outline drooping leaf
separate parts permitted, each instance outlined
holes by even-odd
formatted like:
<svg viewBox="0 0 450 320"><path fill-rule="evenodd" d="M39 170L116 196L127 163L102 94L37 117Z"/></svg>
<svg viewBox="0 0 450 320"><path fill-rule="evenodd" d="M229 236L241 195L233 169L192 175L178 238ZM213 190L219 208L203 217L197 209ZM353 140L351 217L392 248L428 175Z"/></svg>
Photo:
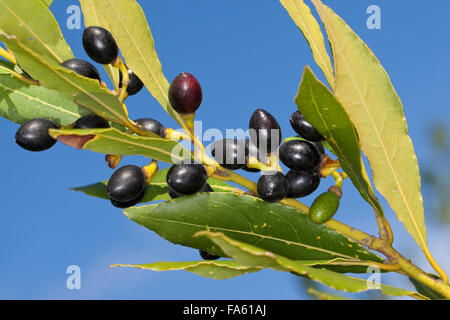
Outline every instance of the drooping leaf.
<svg viewBox="0 0 450 320"><path fill-rule="evenodd" d="M324 260L337 258L382 261L379 257L352 241L325 226L312 223L306 215L301 214L295 209L279 204L266 202L255 197L230 193L206 193L193 196L188 196L158 204L125 209L125 215L130 219L157 233L162 237L173 243L200 249L220 256L224 254L207 239L195 238L191 237L198 231L210 231L221 232L233 238L259 247L272 252L283 254L287 257L297 260Z"/></svg>
<svg viewBox="0 0 450 320"><path fill-rule="evenodd" d="M312 287L311 287L307 289L307 293L312 296L319 300L349 300L348 298L341 296L337 295L322 291Z"/></svg>
<svg viewBox="0 0 450 320"><path fill-rule="evenodd" d="M155 271L166 271L183 270L191 272L203 277L219 280L229 279L249 273L257 272L261 270L260 268L250 268L245 266L241 266L234 261L230 260L218 260L214 261L202 261L180 262L158 262L146 264L126 265L121 264L110 266L113 267L134 267L140 269L145 269Z"/></svg>
<svg viewBox="0 0 450 320"><path fill-rule="evenodd" d="M22 67L35 79L39 79L42 86L57 91L68 99L73 100L79 105L109 120L119 122L128 121L127 116L118 98L107 89L101 88L97 80L84 77L51 61L43 56L38 56L33 50L20 40L15 37L0 33L0 40L3 40L14 52L16 56L20 61Z"/></svg>
<svg viewBox="0 0 450 320"><path fill-rule="evenodd" d="M158 161L162 161L168 163L172 163L182 161L188 158L191 153L177 142L161 138L160 136L148 137L140 136L119 131L113 127L108 129L85 129L81 130L73 129L64 130L50 129L51 136L64 143L75 148L89 150L105 154L124 155L141 155Z"/></svg>
<svg viewBox="0 0 450 320"><path fill-rule="evenodd" d="M424 296L432 300L445 300L445 297L444 297L440 294L432 289L428 287L424 284L418 281L413 278L409 277L409 279L415 287L418 292ZM440 278L436 276L431 274L429 275L433 277L433 278L438 279Z"/></svg>
<svg viewBox="0 0 450 320"><path fill-rule="evenodd" d="M321 269L304 264L302 261L296 261L271 252L266 251L258 247L229 238L220 232L216 233L204 231L196 234L196 237L206 237L213 241L224 252L238 263L244 266L253 267L266 267L281 271L288 271L321 283L337 290L351 292L355 293L370 290L375 288L368 285L368 280L349 276L321 268ZM394 296L407 296L420 297L418 293L409 291L384 284L378 284L379 288L384 294Z"/></svg>
<svg viewBox="0 0 450 320"><path fill-rule="evenodd" d="M156 52L155 45L146 17L142 9L135 0L95 0L95 4L98 14L102 14L109 25L112 33L117 42L128 67L140 78L150 92L168 113L180 124L185 124L181 116L171 107L168 97L169 84L162 71L161 63Z"/></svg>
<svg viewBox="0 0 450 320"><path fill-rule="evenodd" d="M43 55L59 64L66 60L73 58L73 54L70 48L64 39L57 22L50 10L48 4L38 0L2 0L0 3L0 29L7 34L13 35L21 39L26 46L39 55ZM16 57L20 64L21 64L20 57Z"/></svg>
<svg viewBox="0 0 450 320"><path fill-rule="evenodd" d="M104 28L110 31L110 27L104 16L97 11L98 9L94 2L97 0L80 0L81 7L83 12L85 27L94 26L99 26ZM116 91L120 90L118 86L119 80L119 73L118 69L113 67L112 65L108 64L103 66L108 75L112 81Z"/></svg>
<svg viewBox="0 0 450 320"><path fill-rule="evenodd" d="M333 50L335 66L335 92L356 127L359 137L361 146L369 161L372 169L375 186L386 199L408 231L424 251L427 247L427 236L424 218L424 212L420 178L418 164L413 145L408 133L407 126L402 104L385 70L373 53L367 46L351 29L341 18L319 0L312 0L324 24Z"/></svg>
<svg viewBox="0 0 450 320"><path fill-rule="evenodd" d="M310 8L305 4L303 0L280 0L281 3L287 11L292 19L298 27L308 42L314 58L316 62L323 72L332 89L334 85L334 80L333 69L329 55L325 46L325 41L320 26L315 18L312 14Z"/></svg>
<svg viewBox="0 0 450 320"><path fill-rule="evenodd" d="M351 180L362 196L374 209L379 215L384 216L383 210L374 193L364 166L356 133L353 125L347 114L341 104L325 85L320 82L308 67L306 67L303 76L295 102L307 121L313 125L326 139L338 157L343 170L347 173Z"/></svg>
<svg viewBox="0 0 450 320"><path fill-rule="evenodd" d="M88 111L81 108L73 102L61 96L55 91L47 89L41 86L30 85L23 82L10 75L2 74L0 77L0 116L16 123L21 124L31 119L38 118L46 118L50 119L58 125L67 125L74 122Z"/></svg>
<svg viewBox="0 0 450 320"><path fill-rule="evenodd" d="M147 186L144 196L140 203L145 203L153 201L162 200L169 200L171 199L168 193L168 187L166 182L166 178L169 168L165 168L167 169L159 170L151 184ZM74 188L71 190L79 191L84 193L88 195L104 199L109 199L107 193L107 187L108 181L103 181L101 182L81 187ZM228 192L243 193L240 189L233 187L222 181L211 178L208 179L208 184L212 187L215 192Z"/></svg>

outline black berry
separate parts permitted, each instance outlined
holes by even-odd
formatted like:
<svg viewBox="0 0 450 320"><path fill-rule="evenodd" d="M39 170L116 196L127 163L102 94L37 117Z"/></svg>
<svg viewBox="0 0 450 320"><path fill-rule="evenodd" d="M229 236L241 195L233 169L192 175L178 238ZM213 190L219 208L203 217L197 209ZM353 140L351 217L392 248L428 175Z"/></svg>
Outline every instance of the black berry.
<svg viewBox="0 0 450 320"><path fill-rule="evenodd" d="M269 154L277 149L280 144L282 140L282 135L280 126L278 122L270 113L265 110L261 109L257 109L252 115L249 123L250 135L250 142L256 145L259 150L263 151L263 154Z"/></svg>
<svg viewBox="0 0 450 320"><path fill-rule="evenodd" d="M323 141L324 139L322 135L308 122L304 119L303 115L298 111L296 111L291 115L290 120L291 125L294 130L303 138L309 141L318 142Z"/></svg>
<svg viewBox="0 0 450 320"><path fill-rule="evenodd" d="M90 26L84 30L83 35L83 46L86 52L90 58L99 63L104 64L110 64L114 63L118 56L118 47L113 37L109 31L101 27L95 26Z"/></svg>
<svg viewBox="0 0 450 320"><path fill-rule="evenodd" d="M172 82L169 88L169 99L172 106L176 111L182 114L191 114L195 112L199 107L202 101L202 90L200 84L196 78L192 74L185 72L178 75Z"/></svg>
<svg viewBox="0 0 450 320"><path fill-rule="evenodd" d="M127 165L116 170L109 180L107 187L107 193L112 202L121 205L131 206L139 202L142 198L146 185L146 178L143 171L138 166L132 165Z"/></svg>
<svg viewBox="0 0 450 320"><path fill-rule="evenodd" d="M213 255L203 250L199 250L200 256L205 260L216 260L220 258L220 256Z"/></svg>
<svg viewBox="0 0 450 320"><path fill-rule="evenodd" d="M142 81L140 79L132 70L127 68L129 77L129 83L127 88L127 92L129 96L137 94L143 87L144 85ZM119 87L122 88L122 81L123 77L121 72L120 71L119 80Z"/></svg>
<svg viewBox="0 0 450 320"><path fill-rule="evenodd" d="M322 159L322 155L320 154L318 149L311 143L307 141L297 140L292 140L284 143L280 148L279 153L279 157L282 163L292 170L303 170L310 171L316 169L320 164Z"/></svg>
<svg viewBox="0 0 450 320"><path fill-rule="evenodd" d="M49 134L48 129L55 129L58 127L51 121L47 119L36 118L28 121L21 126L16 133L15 138L15 142L21 147L29 151L43 151L51 148L56 142Z"/></svg>
<svg viewBox="0 0 450 320"><path fill-rule="evenodd" d="M231 170L235 170L240 169L245 167L248 157L249 152L247 142L246 140L230 139L224 139L220 140L216 140L211 146L211 152L214 157L219 164L223 167Z"/></svg>
<svg viewBox="0 0 450 320"><path fill-rule="evenodd" d="M184 195L182 195L177 193L171 189L169 187L168 193L171 198L171 199L175 199L180 197ZM205 185L199 192L214 192L214 191L211 186L207 183Z"/></svg>
<svg viewBox="0 0 450 320"><path fill-rule="evenodd" d="M166 180L169 188L177 194L184 195L191 195L201 191L204 186L205 186L207 178L207 173L203 165L199 164L180 164L176 165L173 165L169 170L167 174Z"/></svg>
<svg viewBox="0 0 450 320"><path fill-rule="evenodd" d="M165 128L159 121L149 118L141 118L134 121L145 130L153 133L162 137L164 137Z"/></svg>
<svg viewBox="0 0 450 320"><path fill-rule="evenodd" d="M110 128L108 121L101 117L97 115L93 114L89 114L82 117L77 120L73 125L74 129L95 129Z"/></svg>
<svg viewBox="0 0 450 320"><path fill-rule="evenodd" d="M289 182L287 178L280 172L271 171L273 172L267 172L258 179L257 186L257 191L260 198L266 201L273 202L277 202L281 200L287 196L289 188Z"/></svg>
<svg viewBox="0 0 450 320"><path fill-rule="evenodd" d="M319 173L316 171L297 171L291 170L285 175L289 182L289 191L287 197L292 198L299 198L307 196L314 192L320 184L321 179Z"/></svg>
<svg viewBox="0 0 450 320"><path fill-rule="evenodd" d="M130 201L124 202L120 202L110 199L111 202L115 207L120 208L128 208L133 206L139 203L142 199L145 193L145 188L140 195L139 195L134 199Z"/></svg>
<svg viewBox="0 0 450 320"><path fill-rule="evenodd" d="M90 63L84 60L76 59L71 59L62 63L61 65L83 76L101 81L101 78L99 73L95 66L94 66Z"/></svg>

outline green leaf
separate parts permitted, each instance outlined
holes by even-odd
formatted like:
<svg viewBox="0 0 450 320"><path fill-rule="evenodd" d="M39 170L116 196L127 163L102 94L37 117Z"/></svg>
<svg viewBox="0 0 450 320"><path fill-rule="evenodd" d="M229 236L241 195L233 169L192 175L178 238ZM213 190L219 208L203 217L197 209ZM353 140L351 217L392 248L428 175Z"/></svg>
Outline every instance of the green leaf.
<svg viewBox="0 0 450 320"><path fill-rule="evenodd" d="M52 120L58 125L67 125L73 123L84 114L87 112L73 102L66 99L57 93L56 91L50 90L40 86L30 85L23 82L10 75L0 74L0 116L16 123L21 124L31 119L38 118L47 118Z"/></svg>
<svg viewBox="0 0 450 320"><path fill-rule="evenodd" d="M54 0L39 0L41 1L48 7L50 7L53 1Z"/></svg>
<svg viewBox="0 0 450 320"><path fill-rule="evenodd" d="M168 193L168 187L166 182L166 178L169 168L158 171L154 179L151 184L147 186L144 196L140 203L145 203L153 201L162 200L169 200L171 199ZM83 192L87 195L109 200L107 193L107 187L108 181L103 181L101 182L81 187L74 188L71 190ZM233 187L222 181L211 178L208 179L208 184L212 187L215 192L228 192L243 193L240 189Z"/></svg>
<svg viewBox="0 0 450 320"><path fill-rule="evenodd" d="M295 102L307 121L311 123L327 140L338 157L343 170L347 173L351 180L362 196L374 209L379 215L384 216L383 210L374 193L364 166L356 133L353 124L341 104L325 85L319 81L308 67L306 67L303 76Z"/></svg>
<svg viewBox="0 0 450 320"><path fill-rule="evenodd" d="M226 254L234 259L241 265L251 267L266 267L281 271L288 271L321 283L337 290L351 292L355 293L370 290L367 279L363 279L352 277L328 270L312 267L302 262L289 259L282 256L262 249L230 238L221 233L215 233L207 231L196 233L196 237L206 237L212 240ZM379 284L381 290L384 294L394 296L403 296L407 295L416 297L421 296L417 293L382 284Z"/></svg>
<svg viewBox="0 0 450 320"><path fill-rule="evenodd" d="M121 264L110 266L113 267L134 267L140 269L145 269L155 271L164 271L183 270L191 272L203 277L219 280L229 279L249 273L257 272L261 270L260 268L250 268L245 266L241 266L234 261L230 260L218 260L214 261L203 261L181 262L158 262L146 264L126 265Z"/></svg>
<svg viewBox="0 0 450 320"><path fill-rule="evenodd" d="M418 281L413 278L409 277L409 279L415 287L418 292L424 296L432 300L444 300L447 299L440 294L436 292L422 283ZM437 280L440 279L440 278L432 274L428 274Z"/></svg>
<svg viewBox="0 0 450 320"><path fill-rule="evenodd" d="M83 12L85 27L94 26L99 26L104 28L110 31L110 27L103 14L99 14L97 6L95 4L95 0L80 0L81 7ZM116 91L119 91L118 83L119 85L119 70L111 65L103 65L103 66L108 75L112 81Z"/></svg>
<svg viewBox="0 0 450 320"><path fill-rule="evenodd" d="M101 13L108 23L111 29L110 30L116 40L127 65L142 81L150 92L168 113L172 117L181 125L184 121L178 113L171 107L168 97L169 84L162 71L162 66L155 49L155 44L143 10L135 0L95 0L95 5L99 14Z"/></svg>
<svg viewBox="0 0 450 320"><path fill-rule="evenodd" d="M314 58L316 62L323 72L327 80L332 88L334 85L334 80L333 69L329 55L325 46L325 41L319 24L312 14L310 8L305 4L303 0L280 0L281 3L287 11L292 19L296 24L308 42Z"/></svg>
<svg viewBox="0 0 450 320"><path fill-rule="evenodd" d="M129 120L118 98L107 89L101 88L97 80L84 77L66 68L60 66L56 63L49 60L42 56L38 56L34 51L23 42L15 37L0 33L0 40L3 40L14 52L21 64L34 79L38 79L44 87L57 91L68 99L73 100L79 105L109 120L121 123Z"/></svg>
<svg viewBox="0 0 450 320"><path fill-rule="evenodd" d="M312 296L318 299L319 300L349 300L348 298L333 294L318 290L318 289L311 287L307 289L307 293Z"/></svg>
<svg viewBox="0 0 450 320"><path fill-rule="evenodd" d="M24 42L32 51L51 59L59 64L74 57L70 48L64 39L58 24L48 7L48 5L39 0L2 0L0 3L0 27L5 33L16 36ZM21 62L20 57L16 57L20 64Z"/></svg>
<svg viewBox="0 0 450 320"><path fill-rule="evenodd" d="M348 25L329 8L317 0L312 0L325 26L333 50L335 65L335 93L343 105L357 129L362 149L371 164L375 186L386 199L408 231L424 251L427 247L427 234L424 219L424 212L420 178L418 164L413 145L408 133L407 126L402 104L385 70L372 52L362 40L352 31Z"/></svg>
<svg viewBox="0 0 450 320"><path fill-rule="evenodd" d="M0 60L0 73L1 75L6 74L11 74L15 72L14 67L15 69L15 65L14 64L4 60Z"/></svg>
<svg viewBox="0 0 450 320"><path fill-rule="evenodd" d="M210 231L221 232L233 238L285 256L297 260L324 260L337 258L382 261L379 257L347 238L323 225L317 225L310 221L309 217L300 213L294 209L280 204L267 202L255 197L230 193L204 193L193 196L188 196L158 204L133 208L129 208L124 211L127 217L149 229L154 231L162 237L173 243L205 250L213 254L223 256L222 252L207 239L192 238L196 232L205 230Z"/></svg>
<svg viewBox="0 0 450 320"><path fill-rule="evenodd" d="M124 155L139 155L168 163L172 163L185 160L189 158L190 152L177 142L162 138L158 136L150 137L146 137L122 132L114 128L107 129L85 129L81 130L77 129L65 130L51 129L50 133L52 137L68 145L78 149L83 149L105 154Z"/></svg>

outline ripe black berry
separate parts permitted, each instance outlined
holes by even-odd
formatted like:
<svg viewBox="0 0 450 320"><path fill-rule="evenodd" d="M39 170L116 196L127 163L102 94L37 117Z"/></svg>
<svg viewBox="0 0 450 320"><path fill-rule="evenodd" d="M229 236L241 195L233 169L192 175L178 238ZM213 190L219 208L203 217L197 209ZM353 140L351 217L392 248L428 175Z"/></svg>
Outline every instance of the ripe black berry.
<svg viewBox="0 0 450 320"><path fill-rule="evenodd" d="M213 255L203 250L199 250L200 256L205 260L216 260L220 258L220 256Z"/></svg>
<svg viewBox="0 0 450 320"><path fill-rule="evenodd" d="M298 111L296 111L291 115L290 120L291 125L294 130L303 138L309 141L318 142L323 141L324 139L322 135L309 123L305 120L302 114Z"/></svg>
<svg viewBox="0 0 450 320"><path fill-rule="evenodd" d="M115 207L120 208L128 208L133 206L139 203L142 199L145 193L145 188L140 195L139 195L134 199L130 201L124 202L120 202L110 199L111 202Z"/></svg>
<svg viewBox="0 0 450 320"><path fill-rule="evenodd" d="M149 118L141 118L134 121L145 130L153 133L162 137L164 137L165 128L159 121Z"/></svg>
<svg viewBox="0 0 450 320"><path fill-rule="evenodd" d="M73 125L74 129L95 129L110 128L108 121L101 117L95 114L90 114L82 117L77 120Z"/></svg>
<svg viewBox="0 0 450 320"><path fill-rule="evenodd" d="M169 88L169 99L172 106L176 111L182 114L191 114L195 112L199 107L202 101L202 90L200 84L196 78L192 74L185 72L178 75L172 82Z"/></svg>
<svg viewBox="0 0 450 320"><path fill-rule="evenodd" d="M171 189L169 187L168 193L171 198L171 199L175 199L180 197L184 195L182 195L177 193ZM214 191L211 186L207 183L205 185L199 192L214 192Z"/></svg>
<svg viewBox="0 0 450 320"><path fill-rule="evenodd" d="M107 193L113 204L130 206L139 202L142 198L146 185L146 178L144 172L138 166L132 165L127 165L116 170L109 180L107 187Z"/></svg>
<svg viewBox="0 0 450 320"><path fill-rule="evenodd" d="M109 64L114 63L118 56L118 47L113 37L109 31L101 27L95 26L90 26L84 30L83 35L83 46L86 52L90 58L99 63L104 64Z"/></svg>
<svg viewBox="0 0 450 320"><path fill-rule="evenodd" d="M266 201L272 202L276 202L281 200L287 196L289 188L289 182L287 178L280 172L271 171L266 173L260 177L257 183L257 191L260 198Z"/></svg>
<svg viewBox="0 0 450 320"><path fill-rule="evenodd" d="M269 154L277 149L280 144L282 140L282 135L280 126L276 119L268 112L262 109L257 109L252 115L249 123L250 135L250 139L251 143L255 144L259 150L263 151L264 154Z"/></svg>
<svg viewBox="0 0 450 320"><path fill-rule="evenodd" d="M127 92L129 96L137 94L143 87L144 85L142 81L140 79L132 70L127 68L129 77L129 83L127 88ZM119 80L119 87L122 88L122 79L123 77L121 72L120 71Z"/></svg>
<svg viewBox="0 0 450 320"><path fill-rule="evenodd" d="M319 173L316 171L297 171L291 170L285 175L289 182L289 191L287 197L292 198L299 198L307 196L314 192L318 187L320 183L321 179Z"/></svg>
<svg viewBox="0 0 450 320"><path fill-rule="evenodd" d="M322 157L317 148L311 143L307 141L297 140L292 140L284 143L280 148L279 153L279 157L282 163L288 167L293 170L303 170L310 171L315 169L321 164Z"/></svg>
<svg viewBox="0 0 450 320"><path fill-rule="evenodd" d="M101 78L99 73L95 66L94 66L90 63L84 60L76 59L71 59L66 61L61 64L62 66L74 71L79 74L83 76L101 81Z"/></svg>
<svg viewBox="0 0 450 320"><path fill-rule="evenodd" d="M48 149L52 147L56 142L49 134L48 129L55 129L58 127L51 121L47 119L36 118L28 121L21 126L16 133L15 138L15 142L21 147L29 151L43 151Z"/></svg>
<svg viewBox="0 0 450 320"><path fill-rule="evenodd" d="M211 146L211 152L214 157L219 164L223 167L231 170L235 170L240 169L245 167L248 157L249 152L247 142L246 140L230 139L224 139L220 140L216 140Z"/></svg>
<svg viewBox="0 0 450 320"><path fill-rule="evenodd" d="M207 173L203 165L199 164L179 164L177 165L173 165L169 170L167 174L166 180L169 188L173 191L178 194L185 195L189 195L194 194L200 191L205 186L207 178Z"/></svg>

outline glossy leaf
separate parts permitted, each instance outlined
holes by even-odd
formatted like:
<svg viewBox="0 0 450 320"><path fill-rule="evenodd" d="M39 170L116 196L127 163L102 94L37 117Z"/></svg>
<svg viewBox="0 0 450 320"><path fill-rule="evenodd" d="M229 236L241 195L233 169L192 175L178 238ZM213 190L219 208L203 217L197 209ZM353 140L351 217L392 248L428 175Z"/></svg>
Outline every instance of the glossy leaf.
<svg viewBox="0 0 450 320"><path fill-rule="evenodd" d="M180 124L184 124L184 120L181 117L171 106L168 98L169 83L163 73L161 63L157 54L153 37L143 10L135 0L95 0L95 5L97 8L97 12L102 14L110 26L110 30L117 42L128 67L140 78L150 92L169 114Z"/></svg>
<svg viewBox="0 0 450 320"><path fill-rule="evenodd" d="M343 105L357 129L362 149L369 161L372 168L375 186L386 199L406 228L422 249L427 249L427 234L424 219L424 212L420 178L418 164L413 145L408 133L406 121L404 115L402 103L391 83L387 73L373 53L367 46L350 28L341 18L319 0L313 0L318 12L325 26L333 50L335 65L335 93Z"/></svg>
<svg viewBox="0 0 450 320"><path fill-rule="evenodd" d="M168 187L166 181L166 176L169 168L165 168L167 169L159 170L151 184L146 187L146 190L143 199L139 202L144 203L152 201L163 200L169 200L171 199L168 193ZM71 190L83 192L88 195L104 199L109 199L107 193L107 185L108 181L103 181L101 182L81 187L74 188ZM212 187L215 192L228 192L243 193L240 189L233 187L222 181L211 178L208 179L208 184Z"/></svg>
<svg viewBox="0 0 450 320"><path fill-rule="evenodd" d="M230 193L204 193L193 196L188 196L158 204L125 209L125 215L132 220L157 233L162 237L174 243L205 250L210 253L222 256L222 252L210 240L191 237L198 231L210 231L221 232L233 238L285 256L297 260L323 260L339 258L348 259L359 259L381 261L379 257L352 241L323 225L316 225L305 215L301 214L295 209L279 204L266 202L255 197Z"/></svg>
<svg viewBox="0 0 450 320"><path fill-rule="evenodd" d="M55 91L47 89L41 86L30 85L23 82L10 75L1 74L0 77L0 116L16 123L21 124L31 119L38 118L46 118L51 119L56 125L67 125L73 123L84 114L87 112L73 102L64 98Z"/></svg>
<svg viewBox="0 0 450 320"><path fill-rule="evenodd" d="M356 133L353 124L341 104L325 85L319 82L308 66L306 68L295 101L300 111L308 122L312 124L326 139L337 156L343 169L348 175L364 199L369 202L377 213L383 216L383 210L374 193L364 166Z"/></svg>
<svg viewBox="0 0 450 320"><path fill-rule="evenodd" d="M296 24L308 42L314 58L316 62L323 72L327 80L332 88L334 85L333 67L325 45L325 41L320 26L315 18L312 14L310 8L305 4L303 0L280 0L281 3L287 11L292 19Z"/></svg>
<svg viewBox="0 0 450 320"><path fill-rule="evenodd" d="M54 62L36 54L33 50L20 40L15 37L0 33L0 40L3 40L14 52L16 56L20 61L22 67L35 79L39 79L42 86L57 91L69 99L73 100L79 105L109 120L118 122L127 121L127 116L118 98L108 90L100 87L99 81L81 76L70 70L60 66Z"/></svg>
<svg viewBox="0 0 450 320"><path fill-rule="evenodd" d="M102 14L98 12L98 9L94 2L97 0L80 0L81 7L83 12L85 27L94 26L99 26L104 28L110 31L110 26ZM116 91L119 92L118 82L119 84L119 72L117 68L112 67L112 65L108 64L103 66L108 75L112 81Z"/></svg>
<svg viewBox="0 0 450 320"><path fill-rule="evenodd" d="M260 268L250 268L245 266L241 266L234 261L230 260L217 260L215 261L202 261L180 262L158 262L146 264L126 265L121 264L110 266L113 267L134 267L139 269L143 269L155 271L168 271L183 270L191 272L203 277L218 280L228 279L243 275L247 273L252 273L260 271Z"/></svg>
<svg viewBox="0 0 450 320"><path fill-rule="evenodd" d="M307 293L312 296L319 300L349 300L348 298L337 295L322 291L312 287L311 287L307 289Z"/></svg>
<svg viewBox="0 0 450 320"><path fill-rule="evenodd" d="M445 300L445 297L444 297L440 294L436 292L432 289L428 287L424 284L418 281L413 278L409 277L409 279L413 284L418 292L429 299L434 300ZM432 274L428 274L431 276L436 279L440 279L440 278Z"/></svg>
<svg viewBox="0 0 450 320"><path fill-rule="evenodd" d="M236 260L239 264L250 267L265 267L272 268L276 270L292 272L296 274L324 284L337 290L351 292L363 292L372 289L368 284L367 279L362 279L345 275L328 270L312 267L300 261L295 261L251 245L229 238L222 233L204 232L198 232L195 237L206 237L212 240L226 254ZM394 296L412 296L416 297L421 296L417 293L382 284L379 284L381 290L384 294Z"/></svg>
<svg viewBox="0 0 450 320"><path fill-rule="evenodd" d="M140 155L160 161L171 163L184 160L190 155L189 151L183 147L177 142L165 139L155 135L154 137L146 137L122 132L114 128L107 129L87 129L79 130L75 129L63 130L51 129L50 134L56 139L70 146L80 149L84 149L106 154L123 155Z"/></svg>
<svg viewBox="0 0 450 320"><path fill-rule="evenodd" d="M43 55L59 64L66 60L73 58L73 54L70 48L64 39L58 24L56 20L46 4L39 0L2 0L0 3L0 29L8 34L16 36L23 41L26 46L39 55ZM16 57L20 64L21 64L20 57Z"/></svg>

